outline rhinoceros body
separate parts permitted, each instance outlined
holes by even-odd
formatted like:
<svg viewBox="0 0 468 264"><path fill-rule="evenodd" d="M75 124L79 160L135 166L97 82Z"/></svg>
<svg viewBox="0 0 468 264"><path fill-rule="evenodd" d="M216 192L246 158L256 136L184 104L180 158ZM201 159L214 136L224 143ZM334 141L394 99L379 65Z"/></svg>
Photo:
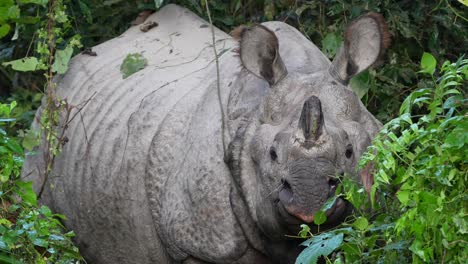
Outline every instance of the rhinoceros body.
<svg viewBox="0 0 468 264"><path fill-rule="evenodd" d="M287 71L287 77L267 79L265 71L250 70L246 48L241 46L244 58L234 51L240 44L225 33L215 29L216 47L219 57L219 101L216 69L209 24L183 8L169 5L147 19L158 22L159 26L145 33L133 26L121 36L94 47L97 56L77 55L72 61L68 73L58 80L58 95L81 110L69 125L66 135L69 140L56 160L52 175L46 183L42 201L67 216L66 226L77 233L77 244L89 263L292 263L297 255L299 241L285 239L284 234L292 234L301 222L311 222L313 210L320 208L328 197L330 179L335 173L354 172L357 160L381 125L365 108L353 92L343 84L346 78L341 77L339 64L335 68L319 50L295 29L281 22L270 22L262 24L277 36L280 55ZM144 69L123 80L119 67L128 53L141 53L149 62ZM41 154L27 159L23 173L35 175L35 188L42 186L43 174ZM310 188L310 194L303 194L301 188Z"/></svg>

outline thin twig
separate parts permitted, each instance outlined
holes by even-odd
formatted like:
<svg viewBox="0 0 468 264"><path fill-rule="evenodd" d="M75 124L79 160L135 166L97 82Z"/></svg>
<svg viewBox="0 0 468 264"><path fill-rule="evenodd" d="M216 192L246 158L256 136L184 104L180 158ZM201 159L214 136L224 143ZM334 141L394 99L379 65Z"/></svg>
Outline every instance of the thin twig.
<svg viewBox="0 0 468 264"><path fill-rule="evenodd" d="M226 156L225 135L225 124L224 111L222 103L221 91L220 88L220 78L219 65L219 61L217 52L216 48L216 44L214 28L208 3L208 0L205 0L205 4L207 13L211 28L212 40L213 50L215 57L216 66L217 82L217 88L218 98L221 115L221 131L222 135L221 135L223 151L223 156L225 157Z"/></svg>

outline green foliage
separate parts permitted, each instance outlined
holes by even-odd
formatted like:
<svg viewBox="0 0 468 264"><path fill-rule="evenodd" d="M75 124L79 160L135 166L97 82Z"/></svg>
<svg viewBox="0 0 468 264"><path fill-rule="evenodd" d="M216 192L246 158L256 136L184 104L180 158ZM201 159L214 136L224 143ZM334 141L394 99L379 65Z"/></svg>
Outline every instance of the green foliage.
<svg viewBox="0 0 468 264"><path fill-rule="evenodd" d="M63 227L59 220L66 219L61 215L52 213L47 206L37 206L37 198L32 188L32 182L26 182L20 179L21 168L23 164L24 150L15 138L8 135L6 131L9 126L14 126L16 120L11 116L17 103L0 104L0 182L1 186L0 197L0 263L70 263L82 259L76 247L72 243L70 239L74 236L73 232L63 233ZM37 145L38 140L29 143L30 146Z"/></svg>
<svg viewBox="0 0 468 264"><path fill-rule="evenodd" d="M361 168L372 163L374 174L374 182L371 193L372 200L360 185L349 178L343 182L344 197L356 207L356 213L350 221L344 224L345 228L324 232L318 236L334 237L339 234L344 235L343 243L335 246L337 255L328 261L336 263L464 263L468 257L468 215L466 204L468 197L466 191L468 151L468 128L466 90L460 89L468 84L468 59L461 58L455 63L446 62L442 64L439 77L434 76L436 61L432 54L426 53L421 58L421 73L427 77L420 80L420 88L411 93L401 106L400 116L387 123L362 158L360 164ZM315 241L306 248L316 247L320 242ZM311 257L309 263L315 263Z"/></svg>
<svg viewBox="0 0 468 264"><path fill-rule="evenodd" d="M296 264L303 264L316 263L320 256L326 256L330 254L337 248L342 244L344 235L342 233L337 232L335 233L329 232L327 233L323 233L319 235L313 236L309 239L301 244L302 246L306 246L306 249L303 250L296 260Z"/></svg>
<svg viewBox="0 0 468 264"><path fill-rule="evenodd" d="M64 229L60 221L66 219L61 215L52 213L49 208L43 206L39 207L37 201L42 191L42 186L37 197L33 190L31 182L26 182L19 178L24 156L23 147L30 151L39 143L39 135L44 135L46 147L43 152L46 168L44 175L44 185L53 166L54 161L63 146L63 130L58 129L58 117L62 114L68 116L71 108L65 101L55 97L55 84L53 80L55 75L65 73L74 50L81 47L80 36L73 33L70 19L67 14L65 0L24 0L16 3L12 1L7 3L10 9L18 10L18 14L13 17L9 15L16 27L12 40L16 40L23 31L21 26L26 26L30 20L20 20L23 11L33 10L38 17L43 14L42 18L33 28L34 34L25 57L7 62L2 63L3 67L11 66L12 70L19 72L31 72L43 74L44 78L42 84L45 88L45 101L39 123L42 131L26 130L18 129L15 117L20 117L20 121L25 122L18 128L25 127L24 123L30 124L33 114L28 117L26 113L32 113L41 96L31 95L26 92L15 97L30 102L14 112L15 103L9 104L0 104L0 115L5 116L2 120L8 122L8 126L0 125L0 148L1 152L0 167L1 174L0 179L1 186L0 195L1 202L0 215L0 260L7 263L73 263L82 260L77 248L72 243L73 232L64 233ZM8 136L11 132L17 130L20 139L15 139ZM3 73L8 73L8 68L3 68ZM2 58L9 58L7 54ZM28 54L31 49L34 53ZM4 18L3 23L8 22Z"/></svg>
<svg viewBox="0 0 468 264"><path fill-rule="evenodd" d="M137 53L131 53L133 54L128 54L123 61L121 65L120 70L124 79L137 72L145 68L147 64L147 59L142 56L141 54Z"/></svg>

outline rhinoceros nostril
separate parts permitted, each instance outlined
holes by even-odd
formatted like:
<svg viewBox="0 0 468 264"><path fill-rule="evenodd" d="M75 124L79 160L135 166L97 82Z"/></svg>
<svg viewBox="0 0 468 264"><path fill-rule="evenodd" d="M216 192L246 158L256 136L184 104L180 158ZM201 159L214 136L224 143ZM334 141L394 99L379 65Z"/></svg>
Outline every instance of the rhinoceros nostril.
<svg viewBox="0 0 468 264"><path fill-rule="evenodd" d="M286 189L292 192L292 190L291 186L287 180L282 179L281 182L284 190L285 189Z"/></svg>
<svg viewBox="0 0 468 264"><path fill-rule="evenodd" d="M336 188L339 182L337 178L329 178L328 183L331 188Z"/></svg>
<svg viewBox="0 0 468 264"><path fill-rule="evenodd" d="M280 190L278 198L286 205L291 203L293 200L293 192L291 186L287 180L282 179L281 182L282 185Z"/></svg>

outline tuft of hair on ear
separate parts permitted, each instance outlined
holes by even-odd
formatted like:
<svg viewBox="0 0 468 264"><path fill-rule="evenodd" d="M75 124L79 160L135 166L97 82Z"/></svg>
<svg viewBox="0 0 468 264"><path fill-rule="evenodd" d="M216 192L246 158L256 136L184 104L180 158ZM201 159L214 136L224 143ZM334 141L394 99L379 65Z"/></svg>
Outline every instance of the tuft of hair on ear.
<svg viewBox="0 0 468 264"><path fill-rule="evenodd" d="M381 34L381 42L382 46L385 50L390 46L391 42L391 36L388 27L387 23L386 23L384 18L381 14L373 12L371 12L366 15L367 16L373 18L377 23L379 27L379 30Z"/></svg>
<svg viewBox="0 0 468 264"><path fill-rule="evenodd" d="M246 26L242 25L241 25L232 30L229 34L236 40L240 41L242 39L243 35L248 28Z"/></svg>

